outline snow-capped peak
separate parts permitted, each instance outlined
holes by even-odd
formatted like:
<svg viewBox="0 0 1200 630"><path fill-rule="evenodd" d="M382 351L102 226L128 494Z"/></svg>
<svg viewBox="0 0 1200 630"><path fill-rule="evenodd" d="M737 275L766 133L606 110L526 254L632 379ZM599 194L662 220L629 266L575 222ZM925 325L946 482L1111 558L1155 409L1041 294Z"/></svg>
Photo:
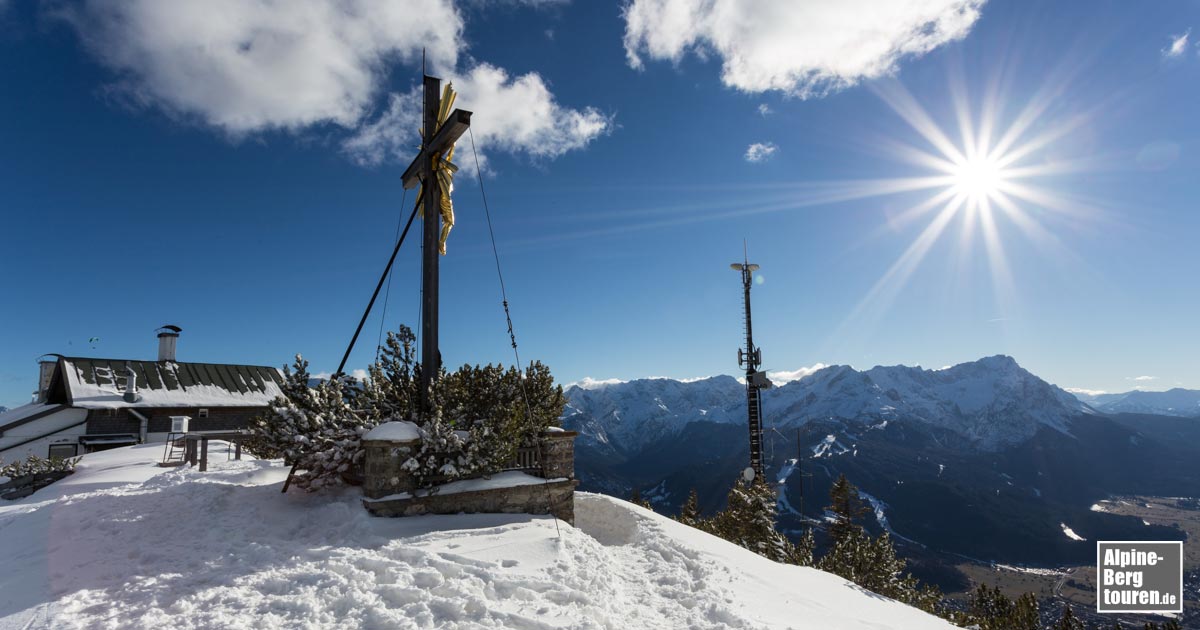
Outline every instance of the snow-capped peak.
<svg viewBox="0 0 1200 630"><path fill-rule="evenodd" d="M1093 410L1070 394L1026 371L1010 356L997 355L936 370L904 366L879 366L862 371L843 365L824 366L764 393L764 415L775 426L794 426L817 420L849 420L875 423L880 420L915 422L955 432L981 449L992 449L1026 440L1044 426L1067 433L1071 419ZM633 449L697 420L743 422L745 417L744 386L727 376L686 383L665 379L632 381L591 390L581 387L569 388L567 421L584 433L612 445Z"/></svg>

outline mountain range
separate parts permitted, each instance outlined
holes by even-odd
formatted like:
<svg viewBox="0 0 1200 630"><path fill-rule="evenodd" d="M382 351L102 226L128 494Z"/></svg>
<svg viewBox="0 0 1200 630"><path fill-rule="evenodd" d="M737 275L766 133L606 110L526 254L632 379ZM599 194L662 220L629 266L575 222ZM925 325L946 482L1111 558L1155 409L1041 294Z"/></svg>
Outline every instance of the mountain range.
<svg viewBox="0 0 1200 630"><path fill-rule="evenodd" d="M764 415L777 428L790 428L821 420L846 420L881 423L903 420L953 432L971 448L993 451L1029 438L1044 426L1064 433L1073 416L1095 411L1073 395L1030 374L1011 357L1000 355L937 370L903 366L879 366L860 372L849 366L831 366L764 392ZM682 429L690 421L701 420L719 423L744 423L745 386L728 375L686 382L669 379L646 379L624 382L596 382L568 387L564 421L581 432L583 440L599 443L620 452L637 449L654 440Z"/></svg>
<svg viewBox="0 0 1200 630"><path fill-rule="evenodd" d="M999 562L1048 565L1094 560L1093 540L1180 539L1180 531L1090 509L1095 502L1120 494L1200 497L1200 421L1146 413L1167 398L1128 395L1089 403L1023 369L1011 356L995 356L938 370L886 365L860 371L847 366L830 366L763 392L767 477L780 486L781 527L796 533L812 523L820 529L829 486L842 473L858 486L876 513L872 528L888 530L914 549ZM692 488L698 492L703 511L719 510L731 484L748 462L745 387L734 377L720 376L688 382L665 379L581 383L567 388L563 425L577 431L577 473L584 489L625 496L636 489L667 514L676 511ZM1172 398L1167 406L1176 410L1187 406Z"/></svg>
<svg viewBox="0 0 1200 630"><path fill-rule="evenodd" d="M1072 392L1077 398L1099 411L1106 413L1131 413L1150 414L1181 417L1200 417L1200 390L1191 390L1179 388L1174 388L1166 391L1150 391L1136 390L1123 393L1096 393L1077 390Z"/></svg>

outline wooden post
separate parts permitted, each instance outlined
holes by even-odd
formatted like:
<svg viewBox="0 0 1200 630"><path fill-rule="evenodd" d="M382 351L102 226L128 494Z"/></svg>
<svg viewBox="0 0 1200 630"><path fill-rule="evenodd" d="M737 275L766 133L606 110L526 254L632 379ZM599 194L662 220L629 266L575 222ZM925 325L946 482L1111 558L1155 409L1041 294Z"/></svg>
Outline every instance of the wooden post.
<svg viewBox="0 0 1200 630"><path fill-rule="evenodd" d="M242 448L240 440L235 442L235 460L240 461L241 459Z"/></svg>
<svg viewBox="0 0 1200 630"><path fill-rule="evenodd" d="M420 384L421 412L428 411L431 404L426 398L440 368L438 329L439 285L439 237L441 224L440 205L440 186L433 168L432 156L423 151L420 157L424 158L420 166L422 174L423 215L422 308L421 337L422 353L422 374ZM428 147L438 129L437 117L441 96L440 79L429 76L424 76L424 138Z"/></svg>
<svg viewBox="0 0 1200 630"><path fill-rule="evenodd" d="M200 437L200 449L199 472L207 472L208 444L208 437Z"/></svg>
<svg viewBox="0 0 1200 630"><path fill-rule="evenodd" d="M185 456L189 465L195 466L197 462L196 445L195 440L189 438L185 436Z"/></svg>

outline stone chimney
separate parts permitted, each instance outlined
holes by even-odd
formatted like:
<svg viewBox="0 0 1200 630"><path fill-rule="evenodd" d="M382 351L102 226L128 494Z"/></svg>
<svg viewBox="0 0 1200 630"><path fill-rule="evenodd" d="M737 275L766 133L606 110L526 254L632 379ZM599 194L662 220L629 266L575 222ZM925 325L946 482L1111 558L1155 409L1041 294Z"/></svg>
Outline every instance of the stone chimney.
<svg viewBox="0 0 1200 630"><path fill-rule="evenodd" d="M159 341L158 356L158 361L163 362L172 362L176 361L176 353L177 341L182 328L172 325L166 325L158 329L157 337Z"/></svg>

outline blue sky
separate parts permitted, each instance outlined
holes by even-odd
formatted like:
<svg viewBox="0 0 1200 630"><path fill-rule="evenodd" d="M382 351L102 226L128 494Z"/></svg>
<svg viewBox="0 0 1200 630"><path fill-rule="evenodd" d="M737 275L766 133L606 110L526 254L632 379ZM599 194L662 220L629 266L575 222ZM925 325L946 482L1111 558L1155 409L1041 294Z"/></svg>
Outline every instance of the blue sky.
<svg viewBox="0 0 1200 630"><path fill-rule="evenodd" d="M1200 388L1197 218L1200 50L1190 29L1200 23L1197 3L928 1L905 4L860 0L829 6L732 0L713 16L710 3L454 0L314 2L266 12L259 2L165 4L148 1L0 3L0 405L21 404L36 385L36 358L43 353L128 358L154 357L156 326L181 325L180 360L282 364L300 351L319 372L335 368L388 254L405 197L398 179L414 146L421 46L435 72L455 79L461 106L475 110L474 127L522 358L544 360L563 383L585 378L692 377L735 372L740 319L739 278L727 265L741 259L743 238L762 270L754 292L756 336L769 370L790 371L818 364L942 366L1003 352L1054 384L1100 390ZM442 262L442 347L446 363L512 362L470 144L460 143L455 199L458 221ZM399 256L384 325L416 324L419 251L414 238ZM376 310L349 367L369 363L380 320ZM1001 136L1015 125L1021 132L998 152ZM978 141L989 122L992 142Z"/></svg>

